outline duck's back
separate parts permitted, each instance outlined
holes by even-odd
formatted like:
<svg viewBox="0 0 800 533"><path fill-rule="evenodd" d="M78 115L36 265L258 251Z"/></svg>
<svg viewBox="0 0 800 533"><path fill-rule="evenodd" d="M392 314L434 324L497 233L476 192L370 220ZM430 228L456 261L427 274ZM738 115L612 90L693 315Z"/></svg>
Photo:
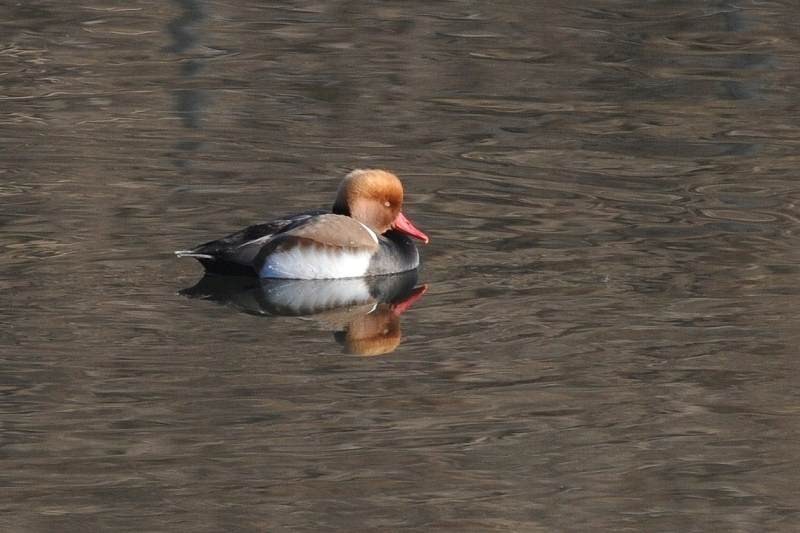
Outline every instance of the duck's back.
<svg viewBox="0 0 800 533"><path fill-rule="evenodd" d="M193 257L200 261L208 272L222 274L237 274L252 275L257 274L253 262L267 242L279 235L306 223L312 218L328 213L323 210L313 210L276 219L269 222L249 226L239 231L222 238L207 242L191 250L175 252L180 257Z"/></svg>

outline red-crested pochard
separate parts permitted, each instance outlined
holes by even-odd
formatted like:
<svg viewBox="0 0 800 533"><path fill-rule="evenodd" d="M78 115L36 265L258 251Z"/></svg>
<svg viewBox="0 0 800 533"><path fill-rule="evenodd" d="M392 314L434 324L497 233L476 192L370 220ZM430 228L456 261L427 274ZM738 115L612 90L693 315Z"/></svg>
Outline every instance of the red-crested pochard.
<svg viewBox="0 0 800 533"><path fill-rule="evenodd" d="M416 269L419 264L419 254L410 236L427 243L429 238L406 218L401 211L403 200L403 187L398 177L384 169L353 170L344 179L339 187L331 213L321 210L307 212L251 226L221 239L203 244L194 249L175 252L178 257L195 257L210 272L229 274L255 274L263 278L304 279L323 279L352 278L397 273Z"/></svg>

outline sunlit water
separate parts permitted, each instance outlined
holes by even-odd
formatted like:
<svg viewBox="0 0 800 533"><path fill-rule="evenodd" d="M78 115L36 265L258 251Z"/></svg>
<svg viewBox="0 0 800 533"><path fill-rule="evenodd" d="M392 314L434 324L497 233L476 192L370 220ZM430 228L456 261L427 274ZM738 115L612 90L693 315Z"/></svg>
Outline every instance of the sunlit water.
<svg viewBox="0 0 800 533"><path fill-rule="evenodd" d="M800 151L800 40L796 3L778 1L344 2L34 0L0 3L0 322L0 529L7 531L797 531L800 520L798 349ZM193 260L173 258L173 252L279 214L330 205L338 181L350 168L387 167L404 178L408 214L433 240L424 249L416 299L398 320L388 300L354 303L343 316L274 316L258 288L246 297L187 297L203 272ZM366 316L387 318L386 342L368 358L348 344L347 332Z"/></svg>

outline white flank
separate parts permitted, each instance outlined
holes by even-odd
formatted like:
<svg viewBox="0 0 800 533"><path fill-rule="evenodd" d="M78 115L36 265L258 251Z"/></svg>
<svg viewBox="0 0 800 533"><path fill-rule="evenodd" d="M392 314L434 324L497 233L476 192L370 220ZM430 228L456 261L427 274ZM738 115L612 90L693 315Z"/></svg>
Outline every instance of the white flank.
<svg viewBox="0 0 800 533"><path fill-rule="evenodd" d="M274 253L268 256L260 272L261 278L302 279L333 279L362 277L366 274L372 254L370 251L344 251L335 248L315 247L294 247L289 250Z"/></svg>

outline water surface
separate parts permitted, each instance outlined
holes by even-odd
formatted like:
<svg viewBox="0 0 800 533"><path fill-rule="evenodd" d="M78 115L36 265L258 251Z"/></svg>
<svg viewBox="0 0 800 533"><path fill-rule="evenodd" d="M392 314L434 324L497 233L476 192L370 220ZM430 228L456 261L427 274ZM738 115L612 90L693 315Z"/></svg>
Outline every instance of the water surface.
<svg viewBox="0 0 800 533"><path fill-rule="evenodd" d="M797 171L800 160L800 36L793 2L711 1L425 2L81 1L0 3L0 306L0 525L10 531L796 531L800 517L798 371L800 268ZM379 357L358 357L342 339L343 321L264 315L246 306L181 295L201 278L200 266L170 253L286 212L329 206L339 180L350 168L390 168L405 180L408 215L431 237L418 280L429 288L399 320L401 342Z"/></svg>

